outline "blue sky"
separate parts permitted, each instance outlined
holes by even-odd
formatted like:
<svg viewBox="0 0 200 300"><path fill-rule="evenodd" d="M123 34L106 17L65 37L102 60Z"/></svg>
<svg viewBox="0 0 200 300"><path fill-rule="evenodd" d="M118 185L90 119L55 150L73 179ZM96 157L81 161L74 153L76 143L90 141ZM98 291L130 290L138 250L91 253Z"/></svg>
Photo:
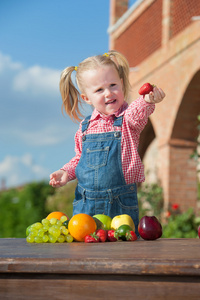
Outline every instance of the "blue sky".
<svg viewBox="0 0 200 300"><path fill-rule="evenodd" d="M0 2L0 142L0 180L5 179L7 187L12 187L36 180L49 179L49 174L61 167L74 156L74 135L79 125L74 123L68 117L64 117L61 112L61 99L59 91L59 80L61 71L67 66L76 65L86 57L106 52L109 46L109 38L107 32L109 24L109 0L77 0L72 1L62 0L5 0ZM91 110L87 107L85 115Z"/></svg>

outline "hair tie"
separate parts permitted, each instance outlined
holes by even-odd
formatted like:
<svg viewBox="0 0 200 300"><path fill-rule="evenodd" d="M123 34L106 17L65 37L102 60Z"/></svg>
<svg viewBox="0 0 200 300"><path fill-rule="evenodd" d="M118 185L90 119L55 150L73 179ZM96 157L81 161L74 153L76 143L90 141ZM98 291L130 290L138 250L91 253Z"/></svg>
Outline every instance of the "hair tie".
<svg viewBox="0 0 200 300"><path fill-rule="evenodd" d="M75 66L74 69L76 72L78 67L76 66Z"/></svg>
<svg viewBox="0 0 200 300"><path fill-rule="evenodd" d="M109 57L109 54L108 53L104 53L103 56Z"/></svg>

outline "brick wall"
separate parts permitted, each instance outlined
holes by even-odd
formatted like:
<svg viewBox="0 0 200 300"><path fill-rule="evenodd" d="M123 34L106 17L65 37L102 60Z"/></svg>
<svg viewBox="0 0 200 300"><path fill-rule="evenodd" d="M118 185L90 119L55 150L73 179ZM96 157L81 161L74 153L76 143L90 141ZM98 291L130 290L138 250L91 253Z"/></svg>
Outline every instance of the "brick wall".
<svg viewBox="0 0 200 300"><path fill-rule="evenodd" d="M171 3L170 12L171 10L171 19L170 34L170 38L172 38L186 27L192 22L192 17L195 16L200 16L200 1L198 0L172 0Z"/></svg>
<svg viewBox="0 0 200 300"><path fill-rule="evenodd" d="M137 65L151 54L156 50L161 47L161 32L162 28L161 24L162 20L162 0L154 1L127 29L115 40L115 48L125 55L128 60L131 67L133 67Z"/></svg>
<svg viewBox="0 0 200 300"><path fill-rule="evenodd" d="M150 118L150 122L141 135L140 152L145 161L145 155L150 151L148 147L152 141L156 140L157 152L156 158L152 155L152 160L156 159L157 178L161 183L164 190L165 209L171 203L179 203L182 210L186 210L189 207L197 208L197 177L196 164L190 157L196 146L197 130L197 116L200 112L200 21L192 21L190 17L200 16L200 0L144 0L136 2L134 10L128 11L123 19L114 26L110 32L110 42L111 48L122 52L127 58L131 67L138 66L130 74L130 79L132 86L131 100L138 98L138 89L145 82L150 82L162 87L166 93L166 97L164 101L156 106L156 110Z"/></svg>
<svg viewBox="0 0 200 300"><path fill-rule="evenodd" d="M186 210L190 207L196 207L196 198L197 188L196 184L197 178L197 173L193 171L196 167L195 161L190 158L193 151L192 147L181 147L176 145L170 147L170 165L169 182L170 202L179 204L182 210Z"/></svg>

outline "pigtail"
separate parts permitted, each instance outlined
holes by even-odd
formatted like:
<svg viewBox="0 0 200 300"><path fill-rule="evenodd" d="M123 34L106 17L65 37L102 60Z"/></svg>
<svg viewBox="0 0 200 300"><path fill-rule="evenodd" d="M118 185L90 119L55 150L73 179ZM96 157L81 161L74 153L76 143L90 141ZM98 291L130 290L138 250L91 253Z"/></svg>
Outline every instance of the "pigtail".
<svg viewBox="0 0 200 300"><path fill-rule="evenodd" d="M61 72L60 83L60 91L63 103L62 104L62 114L64 109L68 115L69 115L72 120L77 121L81 121L80 117L82 117L82 115L79 109L80 99L81 99L80 94L78 90L72 81L71 76L76 67L68 67Z"/></svg>
<svg viewBox="0 0 200 300"><path fill-rule="evenodd" d="M115 51L116 50L112 50L108 52L109 58L113 60L113 61L117 66L120 78L123 80L124 94L126 100L130 91L131 87L129 79L129 64L127 60L124 55L119 52Z"/></svg>

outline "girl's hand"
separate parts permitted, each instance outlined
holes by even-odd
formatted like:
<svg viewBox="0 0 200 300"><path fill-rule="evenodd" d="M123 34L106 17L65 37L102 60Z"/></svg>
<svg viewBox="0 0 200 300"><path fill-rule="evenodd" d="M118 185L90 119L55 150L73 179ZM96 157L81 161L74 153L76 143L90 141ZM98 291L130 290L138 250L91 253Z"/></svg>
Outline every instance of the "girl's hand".
<svg viewBox="0 0 200 300"><path fill-rule="evenodd" d="M62 170L58 170L58 171L53 172L55 173L50 174L50 179L49 184L54 187L61 187L65 185L68 181L68 173L66 171Z"/></svg>
<svg viewBox="0 0 200 300"><path fill-rule="evenodd" d="M161 88L154 87L153 90L153 92L149 92L151 93L145 95L144 100L149 103L158 103L162 101L164 99L165 95L165 94Z"/></svg>

